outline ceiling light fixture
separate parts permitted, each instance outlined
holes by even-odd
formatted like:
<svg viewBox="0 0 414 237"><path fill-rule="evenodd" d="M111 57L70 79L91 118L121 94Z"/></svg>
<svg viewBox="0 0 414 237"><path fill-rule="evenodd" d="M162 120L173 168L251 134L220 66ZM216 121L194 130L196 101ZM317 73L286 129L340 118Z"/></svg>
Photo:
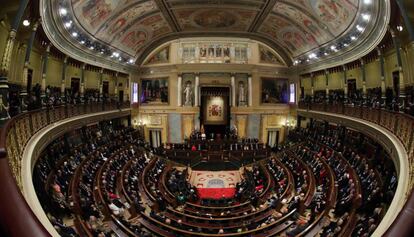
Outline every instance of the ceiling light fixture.
<svg viewBox="0 0 414 237"><path fill-rule="evenodd" d="M77 37L78 35L78 33L77 32L73 32L72 35L73 37Z"/></svg>

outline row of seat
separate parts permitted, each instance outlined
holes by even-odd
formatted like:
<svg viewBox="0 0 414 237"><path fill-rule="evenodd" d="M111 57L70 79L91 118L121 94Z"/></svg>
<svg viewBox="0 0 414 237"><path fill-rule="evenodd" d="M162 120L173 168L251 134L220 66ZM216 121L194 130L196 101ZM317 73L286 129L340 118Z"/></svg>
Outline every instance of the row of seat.
<svg viewBox="0 0 414 237"><path fill-rule="evenodd" d="M48 202L41 201L45 209L53 216L72 220L77 234L81 236L109 236L113 234L120 236L273 236L313 236L318 234L322 236L360 236L360 224L366 222L367 214L361 209L361 205L371 205L374 191L386 187L386 181L382 180L375 166L366 162L367 158L344 158L348 151L342 154L330 147L329 133L323 138L311 140L312 132L302 136L303 140L290 139L296 144L264 160L257 162L253 165L262 171L266 181L257 203L249 200L225 206L208 206L188 201L183 204L177 202L177 194L170 191L166 182L175 165L167 159L150 154L132 129L126 128L119 130L110 130L99 142L92 140L93 146L85 145L71 151L67 156L61 155L46 169L39 169L44 181L42 188L37 190L39 195L46 187ZM375 221L376 225L383 213L379 213ZM71 222L66 221L62 226Z"/></svg>

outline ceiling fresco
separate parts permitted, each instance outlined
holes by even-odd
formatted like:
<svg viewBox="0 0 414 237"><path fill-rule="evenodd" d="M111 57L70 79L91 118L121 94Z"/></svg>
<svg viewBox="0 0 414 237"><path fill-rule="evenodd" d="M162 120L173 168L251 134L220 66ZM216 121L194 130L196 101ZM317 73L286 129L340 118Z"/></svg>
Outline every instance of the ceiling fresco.
<svg viewBox="0 0 414 237"><path fill-rule="evenodd" d="M221 8L221 9L213 8L215 9L195 9L192 8L188 9L180 9L173 11L178 20L180 28L184 31L247 31L257 12L250 10Z"/></svg>
<svg viewBox="0 0 414 237"><path fill-rule="evenodd" d="M162 39L198 36L222 36L228 33L230 37L235 36L245 37L260 40L277 50L291 61L325 45L335 42L357 26L362 13L374 16L379 12L378 1L368 0L244 0L237 1L229 0L85 0L52 0L52 7L56 12L64 6L69 9L69 14L73 16L74 25L86 35L90 35L92 39L119 50L136 59L142 56L146 49L156 42L162 43ZM53 14L56 19L60 14Z"/></svg>
<svg viewBox="0 0 414 237"><path fill-rule="evenodd" d="M358 0L302 0L292 1L284 0L276 3L268 17L259 29L259 32L269 36L283 45L295 57L309 51L334 39L347 29L353 21L358 12Z"/></svg>

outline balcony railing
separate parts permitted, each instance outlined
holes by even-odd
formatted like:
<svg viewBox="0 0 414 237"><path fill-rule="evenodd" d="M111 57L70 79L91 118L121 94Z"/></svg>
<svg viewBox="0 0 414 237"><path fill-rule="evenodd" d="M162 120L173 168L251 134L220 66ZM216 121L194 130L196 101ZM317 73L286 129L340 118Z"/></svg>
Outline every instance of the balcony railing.
<svg viewBox="0 0 414 237"><path fill-rule="evenodd" d="M3 221L3 227L7 225L7 233L11 236L50 236L50 235L35 216L21 194L22 188L21 172L22 162L22 155L26 144L32 136L43 128L58 121L72 117L87 114L108 111L119 110L130 107L129 103L93 103L89 104L82 104L76 105L68 104L57 107L35 110L17 115L6 122L0 131L0 184L6 193L0 195L0 217Z"/></svg>
<svg viewBox="0 0 414 237"><path fill-rule="evenodd" d="M303 103L299 103L299 109L311 111L317 111L331 113L340 114L365 120L379 125L385 128L394 134L402 143L407 151L409 162L409 178L410 176L409 185L410 195L403 209L401 210L399 215L392 225L385 234L384 236L404 236L404 233L409 233L411 226L414 225L414 214L412 211L414 208L414 195L413 191L414 181L414 117L410 115L400 112L391 111L383 109L372 108L363 106L353 106L342 104L312 103Z"/></svg>

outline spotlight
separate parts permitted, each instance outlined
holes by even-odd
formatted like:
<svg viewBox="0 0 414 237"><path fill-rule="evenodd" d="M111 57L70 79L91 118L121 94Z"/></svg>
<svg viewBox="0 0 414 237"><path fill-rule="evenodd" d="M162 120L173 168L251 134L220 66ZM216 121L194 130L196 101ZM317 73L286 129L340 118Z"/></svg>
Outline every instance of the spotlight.
<svg viewBox="0 0 414 237"><path fill-rule="evenodd" d="M72 35L73 37L77 37L78 35L78 33L77 32L73 32Z"/></svg>
<svg viewBox="0 0 414 237"><path fill-rule="evenodd" d="M368 14L362 14L362 19L366 21L369 21L370 17L370 15Z"/></svg>
<svg viewBox="0 0 414 237"><path fill-rule="evenodd" d="M60 15L64 16L67 15L67 10L64 8L60 8L59 11Z"/></svg>
<svg viewBox="0 0 414 237"><path fill-rule="evenodd" d="M72 23L72 21L69 21L64 24L66 28L67 28L71 27Z"/></svg>
<svg viewBox="0 0 414 237"><path fill-rule="evenodd" d="M30 21L28 20L24 20L23 23L23 25L27 27L28 26L30 25Z"/></svg>
<svg viewBox="0 0 414 237"><path fill-rule="evenodd" d="M359 32L361 32L365 29L359 25L357 25L356 28Z"/></svg>

